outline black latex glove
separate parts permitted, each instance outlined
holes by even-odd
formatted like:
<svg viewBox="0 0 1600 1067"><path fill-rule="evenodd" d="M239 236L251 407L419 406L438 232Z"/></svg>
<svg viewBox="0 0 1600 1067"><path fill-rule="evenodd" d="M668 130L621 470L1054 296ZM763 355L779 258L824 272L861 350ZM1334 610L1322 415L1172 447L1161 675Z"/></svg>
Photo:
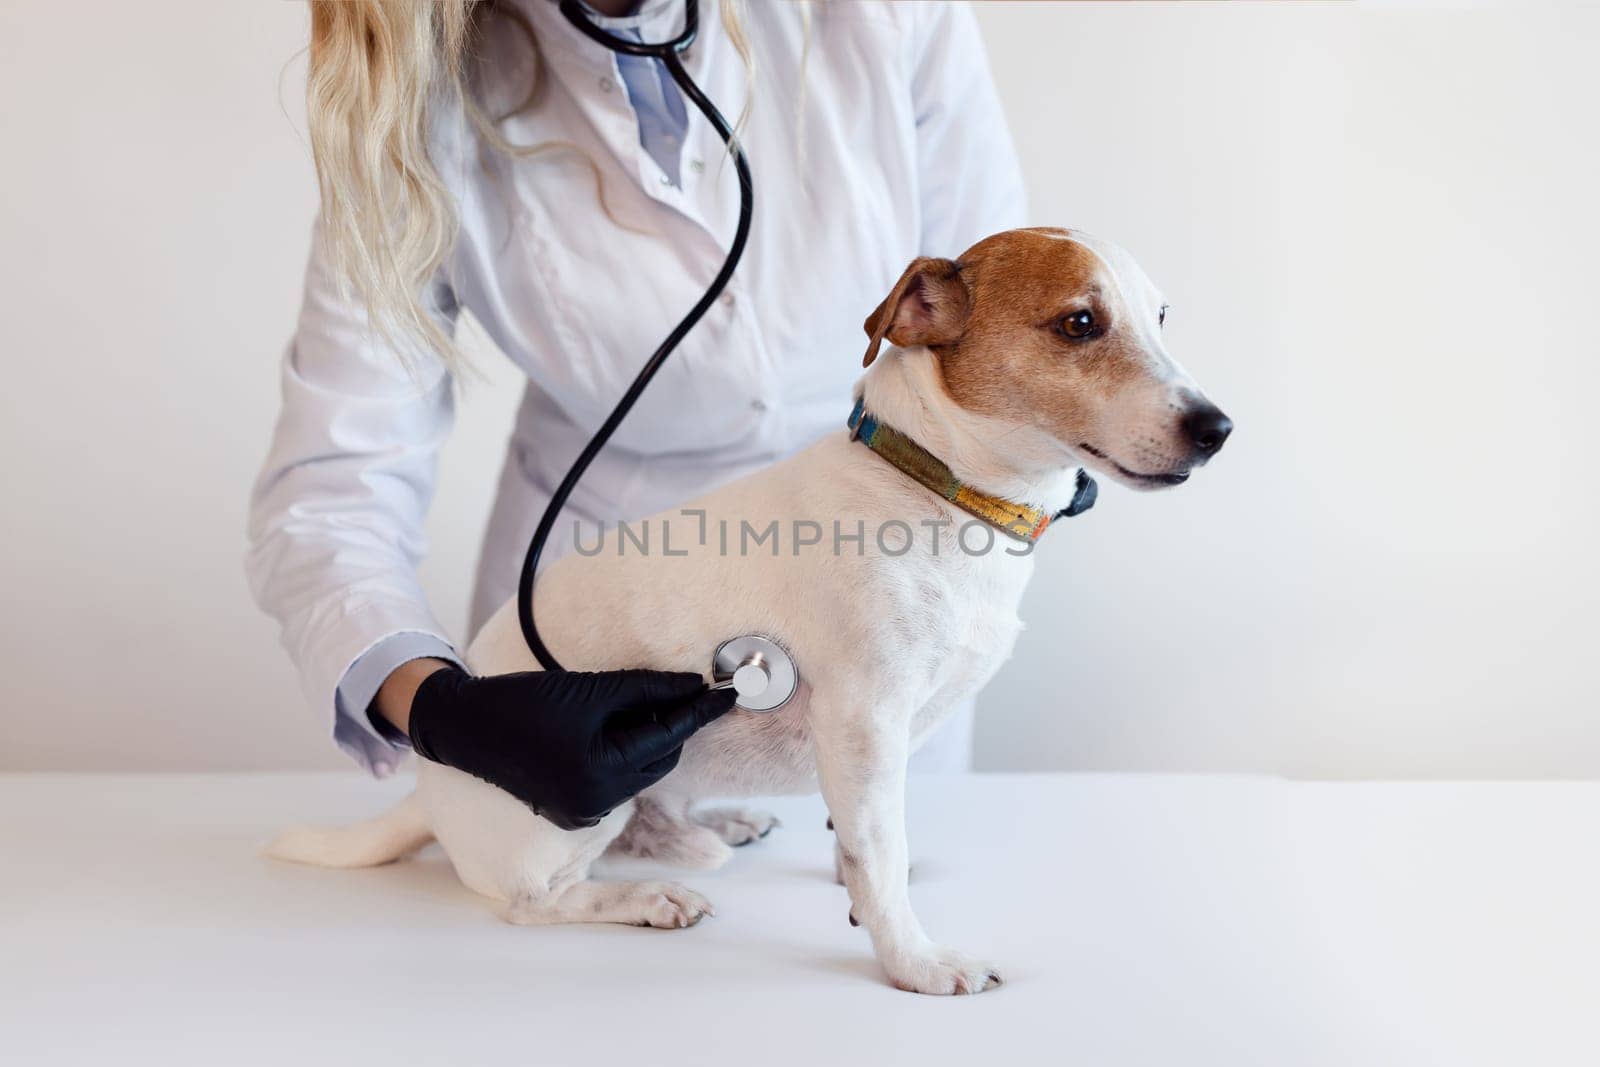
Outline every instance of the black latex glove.
<svg viewBox="0 0 1600 1067"><path fill-rule="evenodd" d="M683 743L698 729L730 710L736 696L731 690L708 691L700 675L639 670L590 673L557 671L475 677L453 666L428 675L418 687L410 709L409 734L418 755L463 771L505 790L565 830L594 826L614 807L661 779L677 765Z"/></svg>

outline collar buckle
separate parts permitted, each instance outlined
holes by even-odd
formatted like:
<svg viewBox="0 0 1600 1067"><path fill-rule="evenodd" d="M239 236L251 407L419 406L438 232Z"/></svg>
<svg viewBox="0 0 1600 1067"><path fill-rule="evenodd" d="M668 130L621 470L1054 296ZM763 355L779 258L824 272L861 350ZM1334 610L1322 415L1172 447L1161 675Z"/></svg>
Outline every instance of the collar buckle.
<svg viewBox="0 0 1600 1067"><path fill-rule="evenodd" d="M864 398L858 398L847 420L847 427L850 431L850 440L858 440L861 436L861 425L864 419Z"/></svg>

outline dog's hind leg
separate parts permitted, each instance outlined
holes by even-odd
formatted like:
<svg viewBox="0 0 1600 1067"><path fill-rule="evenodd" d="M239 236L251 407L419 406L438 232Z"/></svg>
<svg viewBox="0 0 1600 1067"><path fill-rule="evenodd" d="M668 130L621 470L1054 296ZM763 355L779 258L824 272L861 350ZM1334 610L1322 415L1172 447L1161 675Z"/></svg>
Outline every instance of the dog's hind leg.
<svg viewBox="0 0 1600 1067"><path fill-rule="evenodd" d="M714 913L712 906L703 896L681 885L665 881L609 882L586 880L571 885L559 893L525 893L512 900L502 914L506 921L519 925L538 925L572 923L615 923L669 929L685 928Z"/></svg>
<svg viewBox="0 0 1600 1067"><path fill-rule="evenodd" d="M563 832L541 818L531 823L518 859L509 870L502 918L516 925L543 925L573 923L614 923L672 929L692 926L713 910L701 894L667 881L596 881L588 878L592 864L607 848L631 814L622 808L595 827Z"/></svg>
<svg viewBox="0 0 1600 1067"><path fill-rule="evenodd" d="M626 827L610 846L612 852L691 869L710 870L722 866L732 855L730 844L715 830L690 819L688 800L677 796L646 793L635 799L633 815Z"/></svg>

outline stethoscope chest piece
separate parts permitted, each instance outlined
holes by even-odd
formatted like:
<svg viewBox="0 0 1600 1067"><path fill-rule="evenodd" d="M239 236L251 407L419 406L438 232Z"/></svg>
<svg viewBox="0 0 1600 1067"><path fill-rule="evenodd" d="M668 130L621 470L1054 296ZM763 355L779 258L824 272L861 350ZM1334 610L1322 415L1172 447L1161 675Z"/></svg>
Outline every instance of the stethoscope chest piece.
<svg viewBox="0 0 1600 1067"><path fill-rule="evenodd" d="M743 635L724 642L715 650L712 668L713 688L732 688L737 692L736 708L759 713L778 710L791 699L797 688L798 676L789 654L770 639L754 635Z"/></svg>

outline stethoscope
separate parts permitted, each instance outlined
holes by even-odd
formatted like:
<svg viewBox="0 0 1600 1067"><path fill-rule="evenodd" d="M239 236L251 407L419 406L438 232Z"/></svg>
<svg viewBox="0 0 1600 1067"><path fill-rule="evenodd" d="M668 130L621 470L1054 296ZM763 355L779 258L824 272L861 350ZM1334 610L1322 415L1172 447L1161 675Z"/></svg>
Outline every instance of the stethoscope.
<svg viewBox="0 0 1600 1067"><path fill-rule="evenodd" d="M686 0L684 29L672 40L653 44L626 40L594 24L581 0L560 0L559 9L569 22L587 36L612 52L656 59L663 63L675 82L711 124L733 156L740 188L740 211L734 239L721 268L699 300L653 352L612 411L579 454L550 499L527 549L518 583L518 615L529 650L546 670L563 669L543 642L534 620L533 585L539 559L566 501L597 454L603 448L668 357L722 293L745 249L753 215L753 182L745 154L724 117L685 71L680 57L695 41L698 30L698 0ZM797 689L798 675L791 656L775 642L764 635L735 636L719 645L712 655L712 689L735 689L738 707L751 712L773 711L787 703Z"/></svg>

